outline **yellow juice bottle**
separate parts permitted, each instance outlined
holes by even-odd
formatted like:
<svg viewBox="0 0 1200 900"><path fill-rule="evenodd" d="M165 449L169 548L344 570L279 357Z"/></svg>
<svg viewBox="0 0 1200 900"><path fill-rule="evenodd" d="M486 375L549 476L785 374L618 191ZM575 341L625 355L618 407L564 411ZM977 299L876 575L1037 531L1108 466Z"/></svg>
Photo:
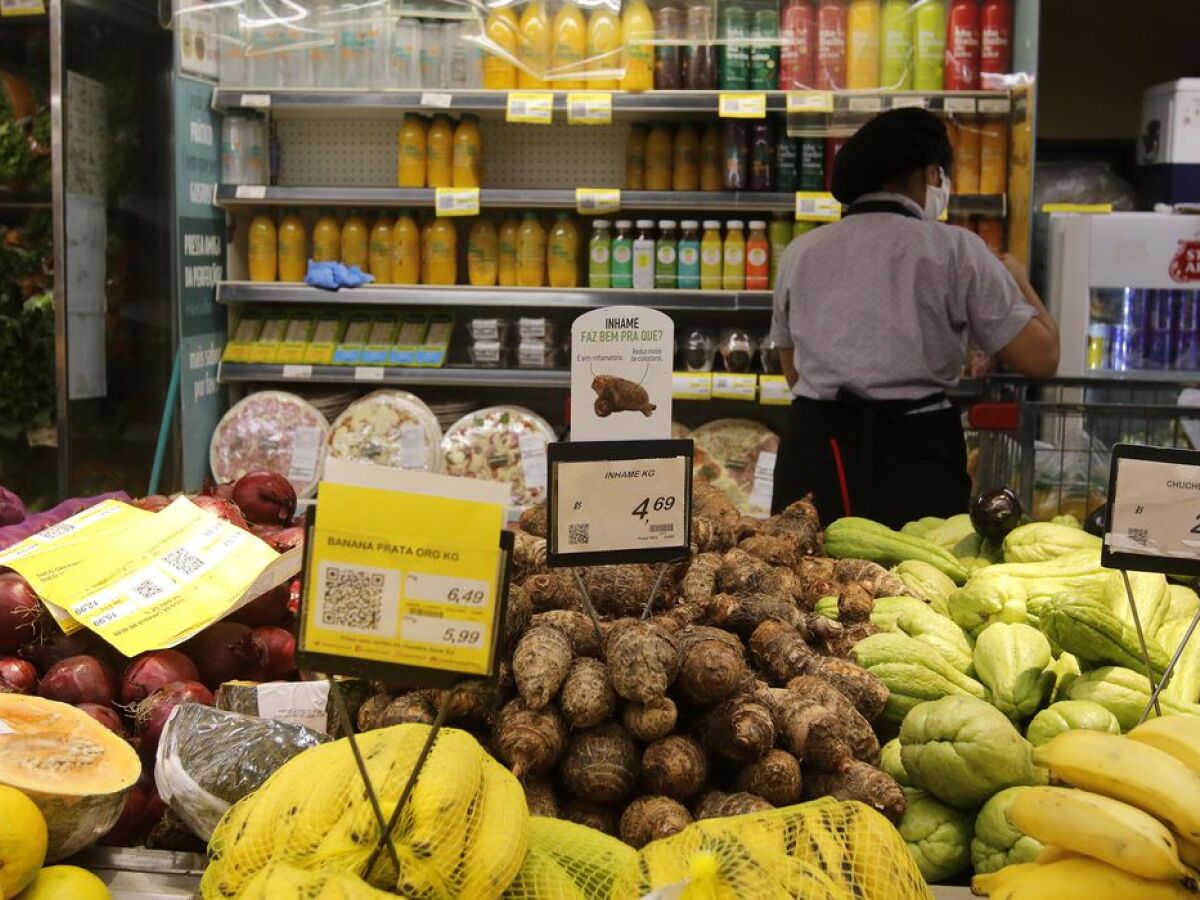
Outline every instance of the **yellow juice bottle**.
<svg viewBox="0 0 1200 900"><path fill-rule="evenodd" d="M453 168L454 126L448 115L436 114L427 134L427 149L426 178L427 186L433 188L453 186Z"/></svg>
<svg viewBox="0 0 1200 900"><path fill-rule="evenodd" d="M716 220L706 220L703 224L704 228L700 248L700 274L701 290L717 290L721 289L723 270L723 246L721 234L721 223Z"/></svg>
<svg viewBox="0 0 1200 900"><path fill-rule="evenodd" d="M488 13L485 26L486 54L483 63L482 84L485 89L496 90L511 90L517 87L517 72L518 20L510 7L505 6L495 9Z"/></svg>
<svg viewBox="0 0 1200 900"><path fill-rule="evenodd" d="M689 124L681 124L676 130L673 147L672 172L672 188L676 191L698 191L700 186L699 165L700 152L699 145L699 137L694 127Z"/></svg>
<svg viewBox="0 0 1200 900"><path fill-rule="evenodd" d="M473 223L468 234L467 266L469 284L473 286L493 286L497 284L498 268L498 236L496 227L489 218L480 216Z"/></svg>
<svg viewBox="0 0 1200 900"><path fill-rule="evenodd" d="M726 290L743 290L745 277L745 237L743 231L743 222L739 220L728 220L726 235L723 251L722 288Z"/></svg>
<svg viewBox="0 0 1200 900"><path fill-rule="evenodd" d="M721 191L724 186L724 143L721 125L713 123L706 128L701 139L699 151L699 183L701 191Z"/></svg>
<svg viewBox="0 0 1200 900"><path fill-rule="evenodd" d="M631 0L625 5L622 17L622 34L624 70L620 84L622 89L628 91L644 91L653 89L654 64L653 41L655 37L653 17L645 0Z"/></svg>
<svg viewBox="0 0 1200 900"><path fill-rule="evenodd" d="M500 286L511 287L517 285L517 260L516 256L517 234L520 227L520 221L514 217L508 217L502 221L498 234L498 264L497 279Z"/></svg>
<svg viewBox="0 0 1200 900"><path fill-rule="evenodd" d="M590 74L585 87L596 90L616 90L620 88L619 76L622 64L621 51L622 43L621 20L613 10L605 5L600 5L591 14L588 20L586 43L587 70Z"/></svg>
<svg viewBox="0 0 1200 900"><path fill-rule="evenodd" d="M549 71L551 77L551 87L562 90L578 90L586 86L580 76L584 70L587 36L587 26L579 7L571 0L566 0L555 14Z"/></svg>
<svg viewBox="0 0 1200 900"><path fill-rule="evenodd" d="M303 282L306 276L308 255L306 230L302 219L297 210L289 209L283 212L278 228L278 275L280 281L293 282Z"/></svg>
<svg viewBox="0 0 1200 900"><path fill-rule="evenodd" d="M417 223L409 212L401 212L392 227L391 240L390 276L393 284L414 285L420 283L421 265L421 252L420 233Z"/></svg>
<svg viewBox="0 0 1200 900"><path fill-rule="evenodd" d="M324 210L320 214L313 227L312 244L312 257L315 262L337 262L341 260L341 230L337 219L332 211Z"/></svg>
<svg viewBox="0 0 1200 900"><path fill-rule="evenodd" d="M518 43L518 57L521 64L517 74L517 88L524 90L545 90L549 85L545 78L548 70L551 45L550 25L543 0L529 0L519 20Z"/></svg>
<svg viewBox="0 0 1200 900"><path fill-rule="evenodd" d="M371 229L369 245L369 260L370 272L374 277L374 284L391 284L391 245L392 219L385 213L381 213L376 219Z"/></svg>
<svg viewBox="0 0 1200 900"><path fill-rule="evenodd" d="M565 212L559 212L549 235L547 253L547 271L549 286L557 288L569 288L576 287L578 283L578 232L571 216Z"/></svg>
<svg viewBox="0 0 1200 900"><path fill-rule="evenodd" d="M546 255L546 234L535 213L526 211L516 235L516 282L519 287L540 287L545 285Z"/></svg>
<svg viewBox="0 0 1200 900"><path fill-rule="evenodd" d="M365 271L369 264L369 231L365 220L357 210L351 210L343 223L341 237L341 261L348 266L356 266Z"/></svg>
<svg viewBox="0 0 1200 900"><path fill-rule="evenodd" d="M625 166L625 190L644 190L646 178L646 160L647 142L649 133L647 127L641 124L635 124L631 126L626 143Z"/></svg>
<svg viewBox="0 0 1200 900"><path fill-rule="evenodd" d="M670 191L672 187L672 163L673 143L671 130L667 125L660 123L653 126L646 141L645 152L645 189L649 191Z"/></svg>
<svg viewBox="0 0 1200 900"><path fill-rule="evenodd" d="M471 114L464 114L454 132L452 156L452 178L454 187L481 187L482 153L482 141L478 116Z"/></svg>
<svg viewBox="0 0 1200 900"><path fill-rule="evenodd" d="M436 217L428 224L424 233L422 261L422 283L429 285L453 285L457 283L457 233L453 220L443 217Z"/></svg>
<svg viewBox="0 0 1200 900"><path fill-rule="evenodd" d="M872 89L880 86L880 53L881 13L880 0L850 0L846 8L846 88L851 89Z"/></svg>
<svg viewBox="0 0 1200 900"><path fill-rule="evenodd" d="M426 187L426 150L427 138L425 122L422 117L413 112L405 115L398 137L398 187L421 188Z"/></svg>
<svg viewBox="0 0 1200 900"><path fill-rule="evenodd" d="M256 282L274 282L277 277L277 238L274 220L270 212L260 211L252 219L248 236L248 266L250 280Z"/></svg>

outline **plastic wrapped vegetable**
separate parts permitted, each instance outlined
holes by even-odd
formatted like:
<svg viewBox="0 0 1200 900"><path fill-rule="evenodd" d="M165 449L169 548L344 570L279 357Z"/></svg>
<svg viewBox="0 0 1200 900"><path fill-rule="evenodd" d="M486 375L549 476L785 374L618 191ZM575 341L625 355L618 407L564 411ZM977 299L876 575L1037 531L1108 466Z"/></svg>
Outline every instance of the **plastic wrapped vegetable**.
<svg viewBox="0 0 1200 900"><path fill-rule="evenodd" d="M1079 700L1065 700L1053 703L1037 713L1030 722L1026 730L1026 739L1035 747L1046 743L1059 734L1069 730L1094 730L1117 734L1121 732L1120 724L1115 716L1108 710L1094 702Z"/></svg>
<svg viewBox="0 0 1200 900"><path fill-rule="evenodd" d="M908 804L898 828L907 845L910 854L927 882L933 883L945 880L964 870L969 862L974 820L971 813L948 806L925 792L917 789L909 789L905 791Z"/></svg>
<svg viewBox="0 0 1200 900"><path fill-rule="evenodd" d="M190 703L177 706L168 719L159 742L155 771L155 780L159 795L197 835L207 841L228 808L263 784L275 771L294 756L327 740L325 736L301 726L247 716Z"/></svg>
<svg viewBox="0 0 1200 900"><path fill-rule="evenodd" d="M1007 819L1007 811L1013 800L1025 787L1019 786L1003 790L994 795L984 804L975 820L974 833L970 849L971 863L977 875L995 871L1009 865L1032 862L1043 849L1040 842L1016 829Z"/></svg>
<svg viewBox="0 0 1200 900"><path fill-rule="evenodd" d="M1053 675L1046 670L1051 661L1051 647L1045 636L1035 628L1022 624L995 623L983 631L976 642L973 657L976 676L991 690L991 703L1012 720L1026 719L1039 709L1053 685Z"/></svg>

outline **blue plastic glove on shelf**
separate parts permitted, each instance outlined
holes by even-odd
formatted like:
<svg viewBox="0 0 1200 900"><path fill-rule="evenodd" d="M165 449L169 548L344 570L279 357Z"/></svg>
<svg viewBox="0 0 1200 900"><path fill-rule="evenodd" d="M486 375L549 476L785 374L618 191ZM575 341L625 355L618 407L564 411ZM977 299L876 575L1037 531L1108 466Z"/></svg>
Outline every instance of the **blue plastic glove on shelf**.
<svg viewBox="0 0 1200 900"><path fill-rule="evenodd" d="M372 282L375 276L362 272L359 266L347 266L339 262L318 262L309 260L305 281L308 285L330 290L336 290L342 287L355 287Z"/></svg>

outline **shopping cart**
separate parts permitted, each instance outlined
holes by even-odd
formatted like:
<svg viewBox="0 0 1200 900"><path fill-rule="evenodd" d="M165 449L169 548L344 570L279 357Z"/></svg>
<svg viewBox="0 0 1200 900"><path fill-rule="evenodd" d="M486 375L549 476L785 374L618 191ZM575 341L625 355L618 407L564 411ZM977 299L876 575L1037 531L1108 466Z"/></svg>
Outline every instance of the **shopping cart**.
<svg viewBox="0 0 1200 900"><path fill-rule="evenodd" d="M1200 381L1183 379L1169 381L1132 378L1066 378L1032 381L1016 376L990 376L984 381L981 397L969 409L967 419L975 440L971 458L975 492L1006 485L1016 491L1024 506L1038 521L1062 514L1072 514L1081 521L1105 502L1109 476L1110 448L1118 442L1200 450Z"/></svg>

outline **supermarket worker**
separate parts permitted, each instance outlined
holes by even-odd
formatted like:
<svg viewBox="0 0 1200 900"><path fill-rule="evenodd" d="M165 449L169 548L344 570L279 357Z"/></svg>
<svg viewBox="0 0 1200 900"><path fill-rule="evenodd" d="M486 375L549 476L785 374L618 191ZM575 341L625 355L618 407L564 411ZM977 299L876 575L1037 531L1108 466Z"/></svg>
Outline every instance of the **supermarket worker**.
<svg viewBox="0 0 1200 900"><path fill-rule="evenodd" d="M969 338L1017 372L1032 377L1052 377L1059 361L1058 330L1019 263L1007 256L998 259L975 233L937 221L949 202L952 148L941 120L923 109L905 108L876 115L848 140L833 162L832 194L847 207L842 221L813 230L790 243L778 267L771 334L794 397L775 465L773 505L775 512L811 492L824 523L845 515L866 516L896 528L923 516L948 516L968 510L970 486L961 420L945 393L958 383Z"/></svg>

